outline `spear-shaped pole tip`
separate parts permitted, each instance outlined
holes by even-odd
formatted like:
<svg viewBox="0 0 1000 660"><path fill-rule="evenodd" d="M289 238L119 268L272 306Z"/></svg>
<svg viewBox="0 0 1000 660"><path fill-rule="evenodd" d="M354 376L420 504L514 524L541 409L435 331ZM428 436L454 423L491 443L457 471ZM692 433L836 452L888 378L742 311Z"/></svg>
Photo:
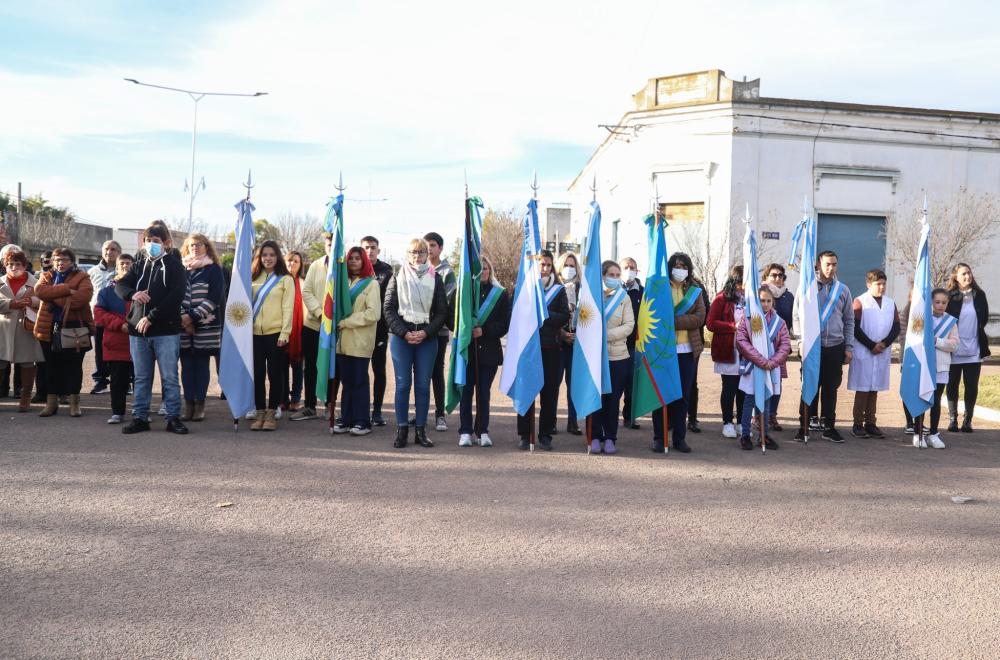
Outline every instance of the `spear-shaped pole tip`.
<svg viewBox="0 0 1000 660"><path fill-rule="evenodd" d="M343 193L346 188L343 183L343 178L342 171L339 172L338 183L336 188L339 193Z"/></svg>
<svg viewBox="0 0 1000 660"><path fill-rule="evenodd" d="M596 170L593 176L592 184L590 188L592 192L592 202L596 202L597 179Z"/></svg>
<svg viewBox="0 0 1000 660"><path fill-rule="evenodd" d="M468 182L467 169L463 168L464 185L465 197L467 200L469 197L469 189Z"/></svg>
<svg viewBox="0 0 1000 660"><path fill-rule="evenodd" d="M747 201L745 211L745 221L748 225L750 223L751 219L750 211L749 207L749 203Z"/></svg>
<svg viewBox="0 0 1000 660"><path fill-rule="evenodd" d="M537 195L539 186L538 185L537 174L537 170L533 170L533 177L532 182L530 186L533 192L533 199L537 200Z"/></svg>
<svg viewBox="0 0 1000 660"><path fill-rule="evenodd" d="M250 192L253 187L252 180L252 170L248 168L248 174L247 183L243 184L247 191L246 200L249 201L251 193Z"/></svg>
<svg viewBox="0 0 1000 660"><path fill-rule="evenodd" d="M807 215L808 213L808 195L804 195L803 198L803 215Z"/></svg>

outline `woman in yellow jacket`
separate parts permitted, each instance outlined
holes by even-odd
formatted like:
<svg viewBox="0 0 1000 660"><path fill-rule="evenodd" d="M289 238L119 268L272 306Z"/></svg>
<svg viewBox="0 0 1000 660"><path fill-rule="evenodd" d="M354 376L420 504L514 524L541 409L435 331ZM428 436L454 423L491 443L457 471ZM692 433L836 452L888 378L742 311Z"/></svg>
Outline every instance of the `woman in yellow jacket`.
<svg viewBox="0 0 1000 660"><path fill-rule="evenodd" d="M348 251L346 257L352 307L351 314L339 322L336 351L336 363L337 375L341 385L341 416L334 421L333 433L338 434L349 432L353 435L366 435L371 432L369 376L369 363L374 350L377 324L381 317L381 298L379 285L374 276L373 267L364 250L356 246Z"/></svg>
<svg viewBox="0 0 1000 660"><path fill-rule="evenodd" d="M290 276L279 246L274 240L263 241L252 260L253 340L254 378L256 415L250 429L254 431L274 431L277 426L275 414L278 407L284 399L285 375L288 370L287 347L291 331L295 299L295 285ZM269 396L265 397L265 375L270 384Z"/></svg>

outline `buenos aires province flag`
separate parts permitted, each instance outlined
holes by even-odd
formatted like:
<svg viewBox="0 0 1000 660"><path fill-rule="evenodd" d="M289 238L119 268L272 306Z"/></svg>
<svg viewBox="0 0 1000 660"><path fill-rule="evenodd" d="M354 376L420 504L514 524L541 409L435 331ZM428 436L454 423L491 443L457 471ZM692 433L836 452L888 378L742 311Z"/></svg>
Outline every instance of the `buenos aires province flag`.
<svg viewBox="0 0 1000 660"><path fill-rule="evenodd" d="M537 212L537 203L534 199L529 202L523 225L523 242L521 259L513 297L504 363L499 388L512 399L515 411L521 415L525 415L543 386L544 378L541 357L539 330L548 316L541 285L538 258L541 248Z"/></svg>
<svg viewBox="0 0 1000 660"><path fill-rule="evenodd" d="M255 408L254 393L252 335L252 308L250 303L251 281L251 264L254 248L254 230L252 213L255 208L248 200L241 200L236 206L238 213L235 235L236 247L229 294L226 302L218 379L234 419L238 419Z"/></svg>
<svg viewBox="0 0 1000 660"><path fill-rule="evenodd" d="M573 346L573 365L570 392L578 418L583 418L602 407L602 394L611 392L604 314L604 310L600 237L601 209L597 202L591 202L592 210L587 239L587 244L583 256L583 271L577 294L576 319L576 336Z"/></svg>
<svg viewBox="0 0 1000 660"><path fill-rule="evenodd" d="M932 285L930 272L929 243L930 229L925 216L919 241L917 266L912 291L909 318L902 361L902 375L900 387L900 395L909 413L915 417L923 413L933 404L936 376L936 358L932 311Z"/></svg>

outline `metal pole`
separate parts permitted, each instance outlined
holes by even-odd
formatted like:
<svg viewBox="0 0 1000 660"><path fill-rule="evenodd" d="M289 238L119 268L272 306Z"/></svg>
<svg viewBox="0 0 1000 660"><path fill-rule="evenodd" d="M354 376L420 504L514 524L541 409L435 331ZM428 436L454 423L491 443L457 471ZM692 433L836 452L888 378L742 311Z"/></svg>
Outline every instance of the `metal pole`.
<svg viewBox="0 0 1000 660"><path fill-rule="evenodd" d="M189 215L187 227L187 233L190 233L193 222L193 207L194 201L198 187L195 180L196 146L197 144L197 125L199 101L205 96L203 95L188 94L194 102L194 115L192 135L192 147L190 184Z"/></svg>
<svg viewBox="0 0 1000 660"><path fill-rule="evenodd" d="M18 181L17 188L17 207L18 221L20 224L20 219L22 212L22 183Z"/></svg>

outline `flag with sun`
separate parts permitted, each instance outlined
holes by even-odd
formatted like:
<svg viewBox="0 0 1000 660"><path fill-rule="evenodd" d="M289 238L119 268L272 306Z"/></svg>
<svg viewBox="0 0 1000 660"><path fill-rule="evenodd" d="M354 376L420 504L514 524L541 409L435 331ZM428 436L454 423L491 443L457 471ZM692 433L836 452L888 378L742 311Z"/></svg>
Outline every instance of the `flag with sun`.
<svg viewBox="0 0 1000 660"><path fill-rule="evenodd" d="M649 246L649 262L647 282L640 305L633 377L632 416L636 418L662 407L680 398L682 394L677 358L674 319L674 305L669 278L668 255L665 235L666 221L651 214L644 220L647 227Z"/></svg>

